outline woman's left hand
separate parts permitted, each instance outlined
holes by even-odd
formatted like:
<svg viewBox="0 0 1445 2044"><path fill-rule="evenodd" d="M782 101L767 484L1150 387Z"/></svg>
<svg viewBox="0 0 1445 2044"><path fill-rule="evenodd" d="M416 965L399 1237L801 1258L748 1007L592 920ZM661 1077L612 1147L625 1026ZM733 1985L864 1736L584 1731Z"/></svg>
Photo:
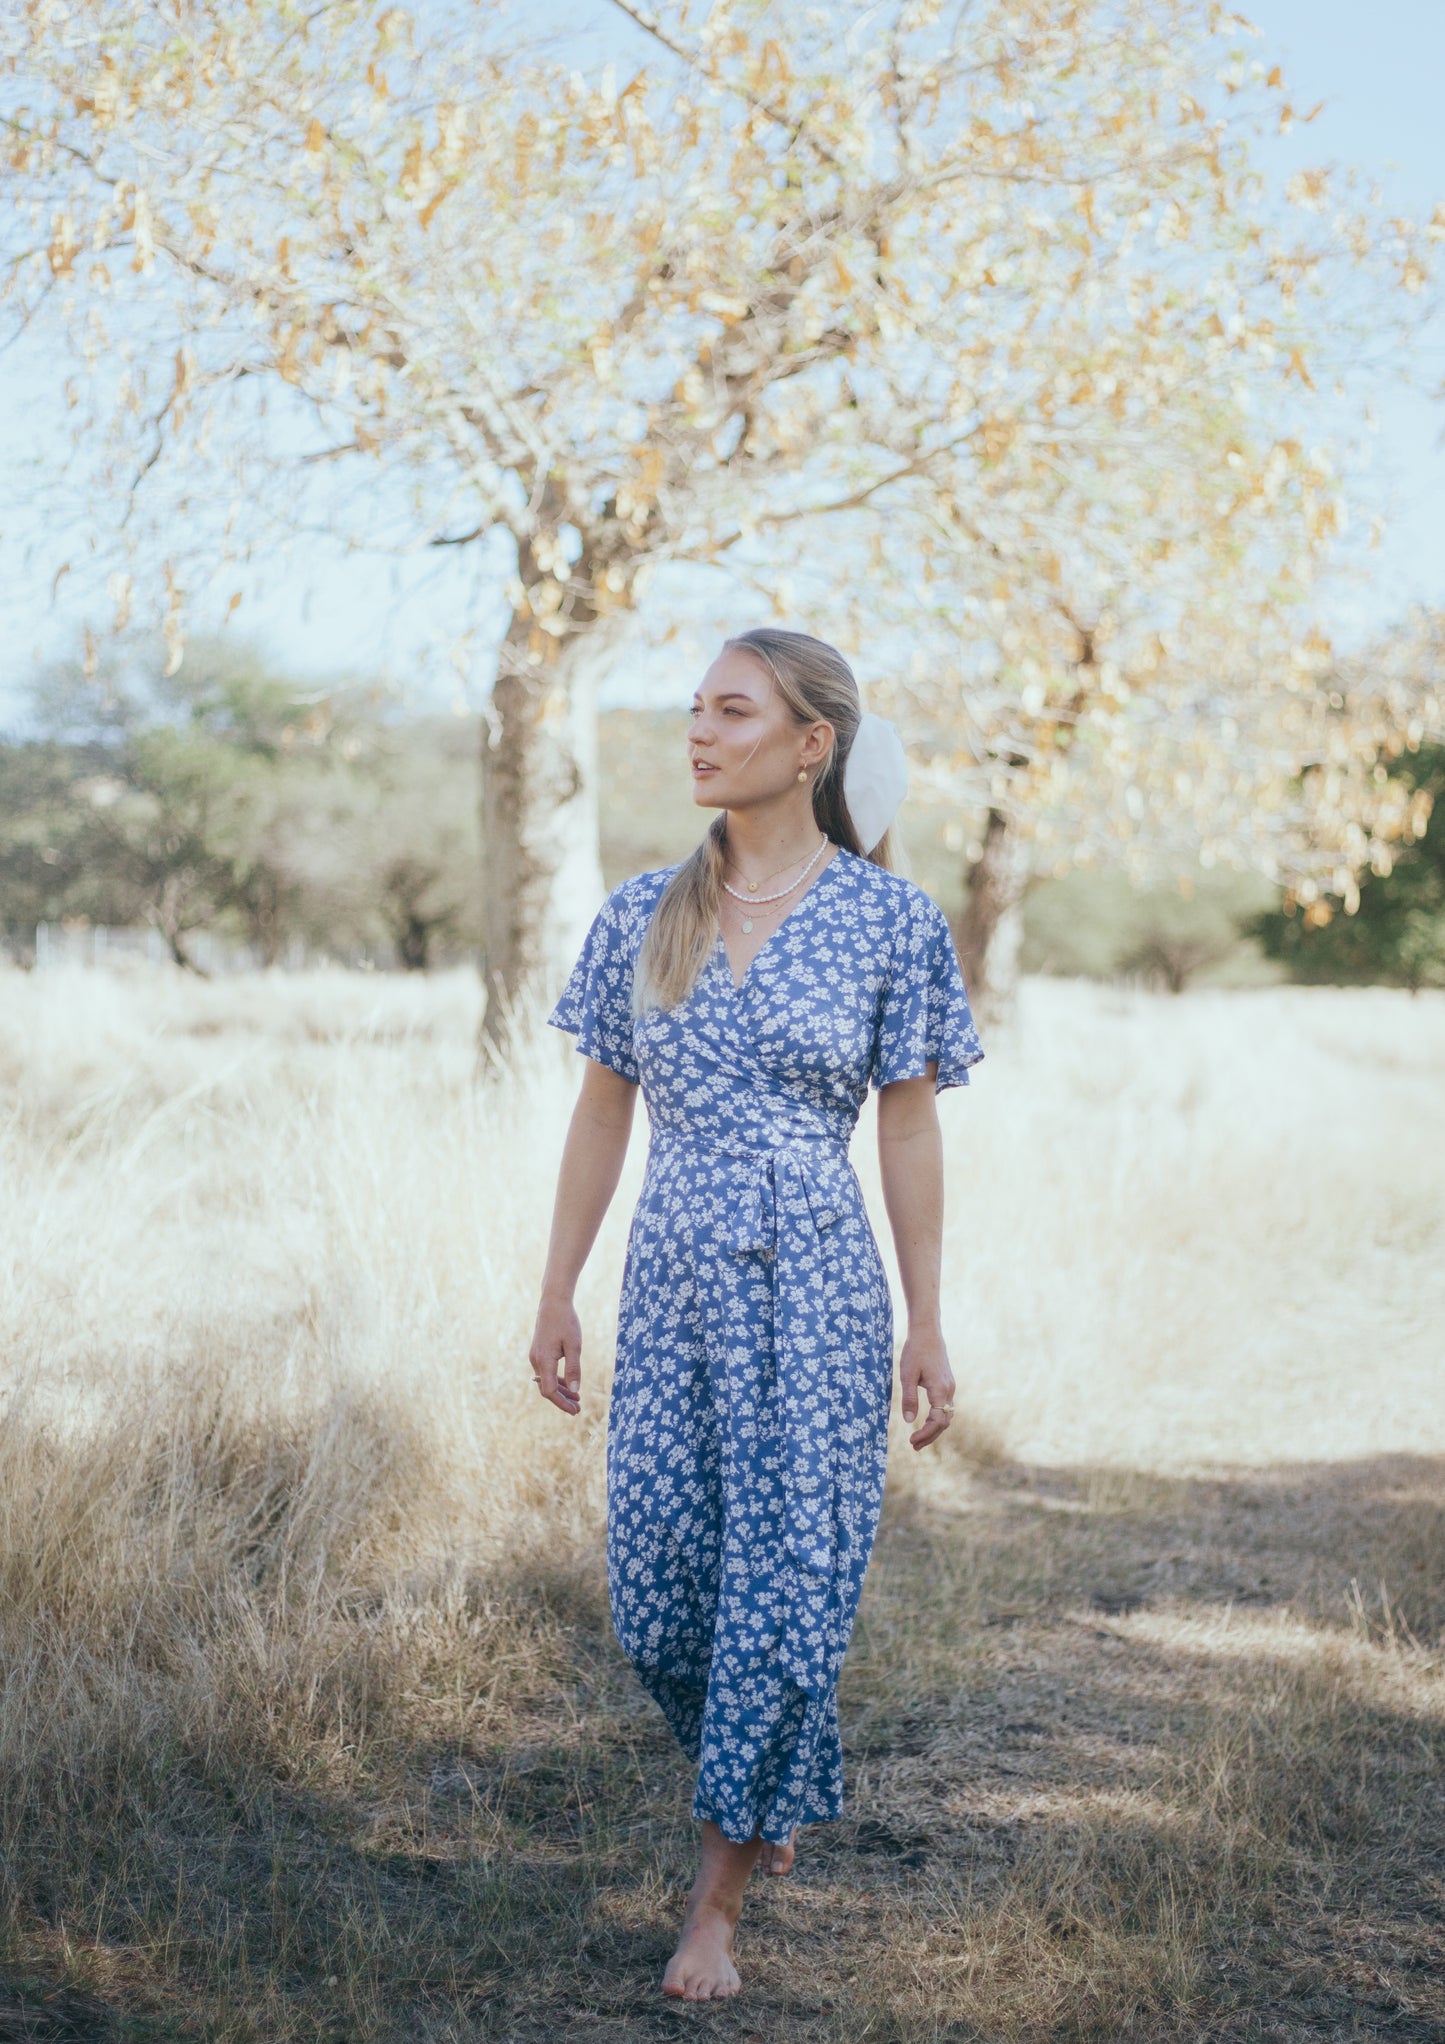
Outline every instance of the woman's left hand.
<svg viewBox="0 0 1445 2044"><path fill-rule="evenodd" d="M917 1418L919 1387L928 1394L928 1417L910 1434L910 1444L916 1451L928 1446L943 1433L950 1423L956 1387L941 1331L933 1329L925 1331L910 1331L904 1343L899 1364L903 1417L911 1427Z"/></svg>

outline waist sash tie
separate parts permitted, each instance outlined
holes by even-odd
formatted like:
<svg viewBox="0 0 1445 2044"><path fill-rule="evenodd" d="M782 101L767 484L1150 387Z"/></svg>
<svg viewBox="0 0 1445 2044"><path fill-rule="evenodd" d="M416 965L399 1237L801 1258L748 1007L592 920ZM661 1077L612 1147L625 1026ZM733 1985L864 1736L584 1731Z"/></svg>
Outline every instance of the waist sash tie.
<svg viewBox="0 0 1445 2044"><path fill-rule="evenodd" d="M856 1182L845 1145L832 1138L802 1136L759 1148L711 1140L702 1148L752 1160L728 1220L727 1249L736 1254L760 1252L771 1280L780 1449L785 1503L781 1660L789 1679L810 1696L825 1696L836 1678L834 1605L837 1568L835 1412L824 1358L831 1343L818 1238L843 1212Z"/></svg>

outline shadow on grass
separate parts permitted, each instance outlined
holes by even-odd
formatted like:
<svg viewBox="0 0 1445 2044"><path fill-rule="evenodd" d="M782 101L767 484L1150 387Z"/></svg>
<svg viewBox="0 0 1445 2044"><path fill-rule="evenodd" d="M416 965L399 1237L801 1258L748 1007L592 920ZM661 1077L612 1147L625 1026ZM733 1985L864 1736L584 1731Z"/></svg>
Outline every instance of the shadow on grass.
<svg viewBox="0 0 1445 2044"><path fill-rule="evenodd" d="M299 1750L285 1769L235 1757L171 1722L136 1726L131 1794L66 1775L64 1807L36 1808L8 1840L8 1999L0 1999L0 2038L492 2039L571 2044L689 2036L806 2044L1000 2044L1009 2040L1442 2038L1445 2034L1445 1461L1396 1455L1350 1464L1283 1466L1192 1480L1089 1469L955 1466L928 1503L906 1490L891 1493L842 1690L849 1814L803 1835L797 1874L750 1895L741 1944L747 1990L737 2003L679 2009L656 1991L690 1869L689 1770L611 1643L598 1561L475 1586L470 1607L494 1648L409 1662L379 1696L360 1763ZM521 1637L532 1641L529 1682L484 1692L488 1650L502 1668ZM417 1698L466 1675L444 1736Z"/></svg>

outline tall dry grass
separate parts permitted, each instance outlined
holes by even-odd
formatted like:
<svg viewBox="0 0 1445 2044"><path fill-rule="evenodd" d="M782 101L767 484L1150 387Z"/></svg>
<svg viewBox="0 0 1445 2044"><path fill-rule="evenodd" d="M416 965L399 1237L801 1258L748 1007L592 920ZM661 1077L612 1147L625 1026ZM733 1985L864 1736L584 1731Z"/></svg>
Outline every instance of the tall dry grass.
<svg viewBox="0 0 1445 2044"><path fill-rule="evenodd" d="M0 1420L0 1848L15 2006L34 2010L61 1979L75 2006L196 2020L213 2036L619 2036L664 1939L685 1840L685 1775L609 1646L600 1555L605 1380L626 1227L643 1165L644 1123L583 1285L585 1418L574 1426L537 1404L525 1361L576 1054L536 1020L505 1083L474 1080L475 984L330 975L221 983L60 974L0 978L0 1301L6 1361ZM854 1829L813 1852L808 1879L759 1905L760 1980L783 2034L834 2039L1174 2034L1201 2009L1227 2035L1221 1951L1248 1981L1260 1903L1372 1856L1408 1885L1442 1747L1445 1002L1387 994L1280 991L1160 999L1036 981L970 1089L941 1099L949 1166L944 1314L967 1423L947 1452L917 1460L898 1442L887 1519L846 1681ZM831 1988L796 2006L795 1940L835 1953ZM854 1148L886 1258L868 1108Z"/></svg>

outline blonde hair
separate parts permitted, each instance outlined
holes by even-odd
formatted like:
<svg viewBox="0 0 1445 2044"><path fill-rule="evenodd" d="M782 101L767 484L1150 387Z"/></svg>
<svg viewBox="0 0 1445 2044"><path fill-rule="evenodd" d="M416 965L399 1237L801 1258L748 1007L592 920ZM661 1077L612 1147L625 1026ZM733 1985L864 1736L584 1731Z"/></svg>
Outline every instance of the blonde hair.
<svg viewBox="0 0 1445 2044"><path fill-rule="evenodd" d="M888 870L894 870L889 831L865 854L847 808L843 787L844 766L863 711L856 681L847 662L835 648L807 634L763 626L725 640L724 649L748 652L771 677L799 725L825 720L833 727L836 739L812 783L814 819L830 841ZM632 1005L634 1016L650 1006L674 1007L691 992L717 941L722 878L726 861L726 812L717 813L703 839L668 882L653 913L634 970Z"/></svg>

